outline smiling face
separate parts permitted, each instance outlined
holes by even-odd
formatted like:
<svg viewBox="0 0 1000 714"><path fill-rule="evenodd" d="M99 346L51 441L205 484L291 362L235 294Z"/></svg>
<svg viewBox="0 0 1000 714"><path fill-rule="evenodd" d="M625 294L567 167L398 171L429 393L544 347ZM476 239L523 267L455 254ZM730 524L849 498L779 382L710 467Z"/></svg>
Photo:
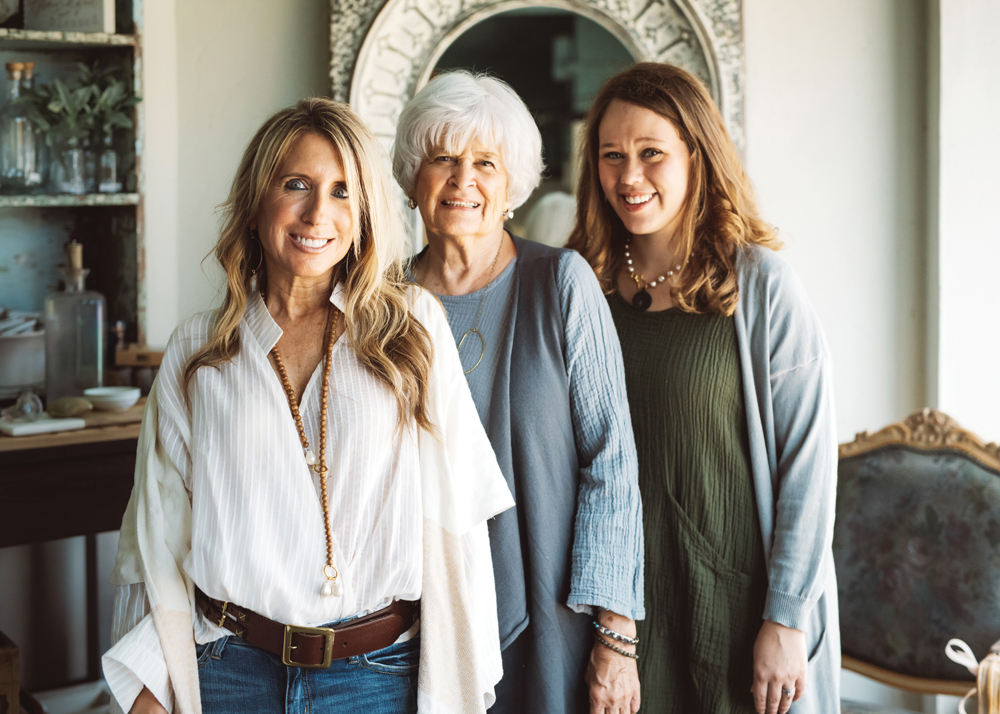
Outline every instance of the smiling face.
<svg viewBox="0 0 1000 714"><path fill-rule="evenodd" d="M635 236L647 236L655 240L669 242L674 236L681 222L688 185L690 152L674 126L660 115L648 109L615 99L609 105L601 121L598 132L598 170L602 188L607 199L629 232Z"/></svg>
<svg viewBox="0 0 1000 714"><path fill-rule="evenodd" d="M460 152L451 153L440 147L431 150L417 175L414 193L428 234L432 237L476 238L492 234L502 229L503 213L508 209L507 174L499 147L474 141Z"/></svg>
<svg viewBox="0 0 1000 714"><path fill-rule="evenodd" d="M273 180L266 190L253 227L259 232L268 274L283 273L290 277L315 278L330 274L351 247L356 229L343 165L333 145L327 138L308 132L297 139L279 165Z"/></svg>

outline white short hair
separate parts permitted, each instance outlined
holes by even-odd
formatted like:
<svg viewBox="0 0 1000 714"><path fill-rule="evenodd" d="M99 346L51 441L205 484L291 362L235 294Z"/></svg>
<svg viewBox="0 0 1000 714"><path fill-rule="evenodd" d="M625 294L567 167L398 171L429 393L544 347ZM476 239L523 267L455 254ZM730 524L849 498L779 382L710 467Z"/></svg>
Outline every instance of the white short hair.
<svg viewBox="0 0 1000 714"><path fill-rule="evenodd" d="M404 108L399 118L392 154L394 176L406 194L412 195L420 168L433 148L439 146L450 152L458 153L476 139L499 147L507 171L509 208L513 210L523 204L539 184L543 168L541 135L524 102L508 84L491 76L457 70L443 73L431 80Z"/></svg>

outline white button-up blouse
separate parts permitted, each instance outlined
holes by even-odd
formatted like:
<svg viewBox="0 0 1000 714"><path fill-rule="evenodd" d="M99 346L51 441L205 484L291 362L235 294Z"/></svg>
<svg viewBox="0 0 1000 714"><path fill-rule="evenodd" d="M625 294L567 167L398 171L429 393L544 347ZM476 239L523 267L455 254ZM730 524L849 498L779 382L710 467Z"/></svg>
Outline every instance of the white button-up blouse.
<svg viewBox="0 0 1000 714"><path fill-rule="evenodd" d="M328 490L335 563L343 589L342 597L321 597L320 590L325 581L326 541L318 475L308 466L283 388L267 356L282 334L258 294L251 295L241 327L241 351L231 363L198 370L189 384L189 403L183 397L183 369L189 358L211 337L215 312L199 314L184 321L170 339L159 374L159 439L186 486L192 504L191 551L183 566L193 582L212 598L233 602L281 623L316 626L383 608L396 599L415 600L421 597L423 520L416 426L397 429L397 401L388 388L363 367L345 334L333 345L328 400ZM117 640L128 633L128 648L116 648L114 658L105 657L105 676L118 702L126 712L144 684L169 708L172 698L157 634L147 613L144 585L119 586L112 636ZM310 449L319 454L322 361L306 386L299 408ZM195 625L195 641L203 644L228 634L200 615ZM341 310L345 299L339 287L330 299Z"/></svg>

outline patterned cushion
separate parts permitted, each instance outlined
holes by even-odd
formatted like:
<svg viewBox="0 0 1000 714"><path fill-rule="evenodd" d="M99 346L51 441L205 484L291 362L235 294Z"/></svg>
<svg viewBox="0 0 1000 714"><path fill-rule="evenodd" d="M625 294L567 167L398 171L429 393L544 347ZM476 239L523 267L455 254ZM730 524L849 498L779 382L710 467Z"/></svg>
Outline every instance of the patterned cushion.
<svg viewBox="0 0 1000 714"><path fill-rule="evenodd" d="M840 460L834 550L839 587L842 652L891 671L927 678L974 681L968 671L947 659L943 649L952 636L965 640L980 659L1000 636L1000 475L954 451L927 452L896 446Z"/></svg>

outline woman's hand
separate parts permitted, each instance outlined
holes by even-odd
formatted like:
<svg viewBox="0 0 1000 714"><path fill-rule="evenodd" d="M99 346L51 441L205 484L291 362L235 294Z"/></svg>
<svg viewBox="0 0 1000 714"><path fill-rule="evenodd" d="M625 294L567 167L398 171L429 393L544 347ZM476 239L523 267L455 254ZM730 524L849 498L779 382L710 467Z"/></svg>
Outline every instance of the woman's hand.
<svg viewBox="0 0 1000 714"><path fill-rule="evenodd" d="M153 694L144 686L140 693L136 698L130 710L130 714L167 714L166 710L159 702Z"/></svg>
<svg viewBox="0 0 1000 714"><path fill-rule="evenodd" d="M586 681L589 687L590 714L633 714L639 710L640 702L640 689L636 661L614 651L595 640L586 674ZM635 638L636 630L634 621L609 611L601 611L597 618L598 622L605 627L625 636ZM605 638L617 647L633 653L636 647Z"/></svg>
<svg viewBox="0 0 1000 714"><path fill-rule="evenodd" d="M771 621L764 621L754 645L754 666L752 692L756 711L760 714L786 714L792 702L802 697L806 690L807 668L807 658L804 634L801 630L789 628Z"/></svg>

